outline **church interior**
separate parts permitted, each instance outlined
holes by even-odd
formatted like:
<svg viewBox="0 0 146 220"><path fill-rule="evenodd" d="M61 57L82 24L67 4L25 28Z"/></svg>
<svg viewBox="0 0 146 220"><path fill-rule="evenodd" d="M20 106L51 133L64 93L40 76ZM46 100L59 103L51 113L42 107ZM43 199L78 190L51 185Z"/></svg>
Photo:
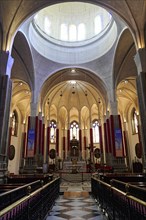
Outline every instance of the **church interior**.
<svg viewBox="0 0 146 220"><path fill-rule="evenodd" d="M19 0L0 0L0 119L0 220L34 219L43 220L75 219L102 220L110 219L121 220L146 219L146 86L146 0L97 0L83 1ZM77 205L81 208L77 212Z"/></svg>

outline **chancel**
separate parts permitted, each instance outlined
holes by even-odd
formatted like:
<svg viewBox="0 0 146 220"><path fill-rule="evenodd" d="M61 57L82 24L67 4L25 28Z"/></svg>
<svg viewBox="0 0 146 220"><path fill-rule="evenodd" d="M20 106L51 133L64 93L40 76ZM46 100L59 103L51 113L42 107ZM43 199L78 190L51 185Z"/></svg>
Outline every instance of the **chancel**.
<svg viewBox="0 0 146 220"><path fill-rule="evenodd" d="M146 0L91 0L85 1L23 0L0 0L0 220L25 220L82 219L141 220L146 219L146 95L146 36L145 32L146 22Z"/></svg>

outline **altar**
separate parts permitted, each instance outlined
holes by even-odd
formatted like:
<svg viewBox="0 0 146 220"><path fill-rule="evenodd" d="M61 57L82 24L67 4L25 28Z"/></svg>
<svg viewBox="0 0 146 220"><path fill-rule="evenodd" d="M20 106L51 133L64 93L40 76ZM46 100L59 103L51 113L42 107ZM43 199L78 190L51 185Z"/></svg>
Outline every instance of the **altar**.
<svg viewBox="0 0 146 220"><path fill-rule="evenodd" d="M75 163L74 163L71 161L64 161L63 164L63 170L64 172L77 173L82 172L86 172L86 162L84 161L78 161Z"/></svg>

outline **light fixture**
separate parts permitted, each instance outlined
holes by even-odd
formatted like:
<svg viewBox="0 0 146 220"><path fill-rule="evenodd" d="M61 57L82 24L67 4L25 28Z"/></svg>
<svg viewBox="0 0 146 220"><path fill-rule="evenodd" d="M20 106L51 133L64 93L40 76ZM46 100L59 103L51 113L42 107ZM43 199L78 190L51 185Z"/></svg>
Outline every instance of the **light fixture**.
<svg viewBox="0 0 146 220"><path fill-rule="evenodd" d="M72 85L76 84L76 81L75 80L71 80L70 82Z"/></svg>
<svg viewBox="0 0 146 220"><path fill-rule="evenodd" d="M24 84L21 82L20 81L19 86L22 86Z"/></svg>
<svg viewBox="0 0 146 220"><path fill-rule="evenodd" d="M75 73L77 71L75 69L71 69L71 73Z"/></svg>
<svg viewBox="0 0 146 220"><path fill-rule="evenodd" d="M75 94L74 85L73 88L72 94Z"/></svg>
<svg viewBox="0 0 146 220"><path fill-rule="evenodd" d="M64 96L63 95L61 90L60 93L60 97Z"/></svg>
<svg viewBox="0 0 146 220"><path fill-rule="evenodd" d="M125 80L124 83L127 84L128 82L128 80Z"/></svg>

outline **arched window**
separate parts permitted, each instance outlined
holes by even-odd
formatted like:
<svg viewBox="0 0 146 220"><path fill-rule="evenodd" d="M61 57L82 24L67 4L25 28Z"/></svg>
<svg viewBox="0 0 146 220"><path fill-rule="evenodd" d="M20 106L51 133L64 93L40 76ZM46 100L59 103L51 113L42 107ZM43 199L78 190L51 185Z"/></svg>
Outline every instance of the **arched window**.
<svg viewBox="0 0 146 220"><path fill-rule="evenodd" d="M132 125L132 133L134 134L138 133L138 122L137 113L135 108L133 108L132 113L131 121Z"/></svg>
<svg viewBox="0 0 146 220"><path fill-rule="evenodd" d="M99 124L98 120L94 120L92 123L93 135L93 143L99 143Z"/></svg>
<svg viewBox="0 0 146 220"><path fill-rule="evenodd" d="M96 35L101 32L102 28L102 25L101 16L99 15L95 17L94 24L94 30Z"/></svg>
<svg viewBox="0 0 146 220"><path fill-rule="evenodd" d="M12 116L12 134L13 136L17 136L18 128L18 115L16 111L17 110L14 110Z"/></svg>
<svg viewBox="0 0 146 220"><path fill-rule="evenodd" d="M66 41L68 40L68 28L66 24L61 24L61 33L60 34L61 40Z"/></svg>
<svg viewBox="0 0 146 220"><path fill-rule="evenodd" d="M78 140L79 140L79 124L75 121L73 121L70 125L70 140L72 140L74 138Z"/></svg>
<svg viewBox="0 0 146 220"><path fill-rule="evenodd" d="M76 41L77 39L77 30L76 25L71 24L69 27L69 40L72 41Z"/></svg>
<svg viewBox="0 0 146 220"><path fill-rule="evenodd" d="M52 143L56 143L56 126L57 128L56 121L55 120L51 120L50 125L50 142Z"/></svg>
<svg viewBox="0 0 146 220"><path fill-rule="evenodd" d="M48 17L45 17L44 24L44 31L49 35L51 32L51 23Z"/></svg>
<svg viewBox="0 0 146 220"><path fill-rule="evenodd" d="M85 25L86 24L82 23L78 25L78 41L85 40L85 31L86 33L85 29Z"/></svg>

